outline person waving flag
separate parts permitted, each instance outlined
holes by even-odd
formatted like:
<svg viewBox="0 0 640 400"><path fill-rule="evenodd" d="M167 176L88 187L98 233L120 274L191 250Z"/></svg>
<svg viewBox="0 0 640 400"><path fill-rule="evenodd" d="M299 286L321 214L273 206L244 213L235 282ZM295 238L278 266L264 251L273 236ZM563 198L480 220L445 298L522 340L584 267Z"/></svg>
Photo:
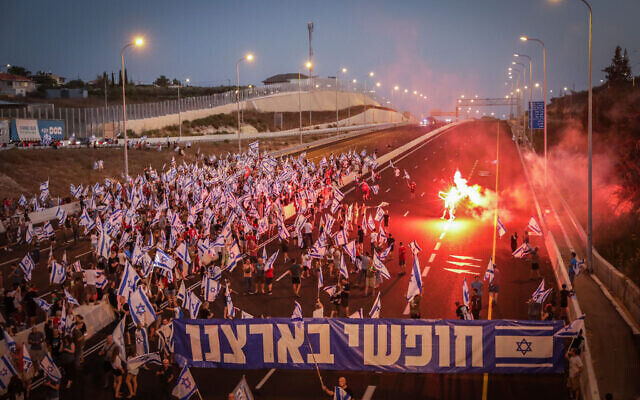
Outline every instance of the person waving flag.
<svg viewBox="0 0 640 400"><path fill-rule="evenodd" d="M292 322L298 327L302 326L303 319L302 310L300 305L296 300L294 303L294 309L291 318Z"/></svg>
<svg viewBox="0 0 640 400"><path fill-rule="evenodd" d="M416 295L421 295L423 286L422 284L420 267L419 266L419 261L417 257L414 257L414 260L411 275L406 297L407 301L409 301Z"/></svg>
<svg viewBox="0 0 640 400"><path fill-rule="evenodd" d="M532 216L528 223L527 230L529 230L531 234L539 236L542 236L542 231L536 220L535 220L533 216Z"/></svg>
<svg viewBox="0 0 640 400"><path fill-rule="evenodd" d="M341 253L340 268L339 266L340 274L342 274L347 280L349 279L349 275L348 270L344 261L344 258L342 254Z"/></svg>
<svg viewBox="0 0 640 400"><path fill-rule="evenodd" d="M185 366L181 372L177 379L177 383L173 390L171 394L181 400L188 400L193 394L197 392L196 384L188 368Z"/></svg>

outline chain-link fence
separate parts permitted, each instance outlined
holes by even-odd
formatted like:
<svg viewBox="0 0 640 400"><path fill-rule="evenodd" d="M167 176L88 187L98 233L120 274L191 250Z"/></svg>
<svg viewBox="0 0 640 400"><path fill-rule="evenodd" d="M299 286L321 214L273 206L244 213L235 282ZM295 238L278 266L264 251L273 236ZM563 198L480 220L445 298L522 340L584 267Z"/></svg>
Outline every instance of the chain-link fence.
<svg viewBox="0 0 640 400"><path fill-rule="evenodd" d="M266 96L289 92L323 90L338 90L344 92L360 92L384 105L385 101L372 90L365 91L364 87L351 82L337 81L337 89L335 79L327 78L312 78L293 83L284 83L241 89L236 97L236 91L230 91L206 96L186 97L174 100L137 104L126 104L127 121L158 117L188 111L208 109L233 103L239 98L240 102ZM65 140L73 136L79 139L94 137L107 137L121 134L123 125L123 105L118 105L111 106L76 108L27 106L23 108L9 109L0 109L0 118L51 119L65 121Z"/></svg>

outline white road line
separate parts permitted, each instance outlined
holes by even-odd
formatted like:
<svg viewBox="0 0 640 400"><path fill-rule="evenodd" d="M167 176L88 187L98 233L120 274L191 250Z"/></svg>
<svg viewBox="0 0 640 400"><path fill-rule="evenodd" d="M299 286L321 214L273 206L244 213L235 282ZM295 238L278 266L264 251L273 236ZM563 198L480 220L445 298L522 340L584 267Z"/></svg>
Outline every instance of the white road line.
<svg viewBox="0 0 640 400"><path fill-rule="evenodd" d="M444 237L446 233L447 232L442 232L440 236L440 240L442 240Z"/></svg>
<svg viewBox="0 0 640 400"><path fill-rule="evenodd" d="M409 211L407 211L404 213L404 217L406 217L409 213Z"/></svg>
<svg viewBox="0 0 640 400"><path fill-rule="evenodd" d="M441 245L441 242L437 242L437 243L434 248L434 251L438 251Z"/></svg>
<svg viewBox="0 0 640 400"><path fill-rule="evenodd" d="M91 253L91 250L83 253L81 253L75 256L76 259L82 257L84 255Z"/></svg>
<svg viewBox="0 0 640 400"><path fill-rule="evenodd" d="M262 379L256 386L255 388L256 390L260 390L262 387L270 377L276 370L277 369L271 368L267 373Z"/></svg>
<svg viewBox="0 0 640 400"><path fill-rule="evenodd" d="M369 385L365 391L363 395L362 400L369 400L371 399L376 388L376 386Z"/></svg>
<svg viewBox="0 0 640 400"><path fill-rule="evenodd" d="M388 188L385 192L385 193L390 191L392 189Z"/></svg>
<svg viewBox="0 0 640 400"><path fill-rule="evenodd" d="M6 261L7 262L0 263L0 266L12 263L17 261L21 259L19 258L14 258L14 259Z"/></svg>
<svg viewBox="0 0 640 400"><path fill-rule="evenodd" d="M425 267L423 270L421 275L423 278L426 277L430 269L430 267Z"/></svg>
<svg viewBox="0 0 640 400"><path fill-rule="evenodd" d="M281 275L281 276L276 279L276 282L280 281L282 278L291 272L292 271L288 270Z"/></svg>
<svg viewBox="0 0 640 400"><path fill-rule="evenodd" d="M426 192L422 192L421 195L421 197L423 197L425 193Z"/></svg>
<svg viewBox="0 0 640 400"><path fill-rule="evenodd" d="M429 259L429 263L432 263L436 256L436 253L432 253Z"/></svg>

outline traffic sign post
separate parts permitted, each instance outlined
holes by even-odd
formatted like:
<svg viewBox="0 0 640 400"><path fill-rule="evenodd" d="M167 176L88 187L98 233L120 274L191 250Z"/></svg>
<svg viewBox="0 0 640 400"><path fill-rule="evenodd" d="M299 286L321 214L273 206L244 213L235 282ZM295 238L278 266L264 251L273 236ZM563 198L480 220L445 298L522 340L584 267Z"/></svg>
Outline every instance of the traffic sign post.
<svg viewBox="0 0 640 400"><path fill-rule="evenodd" d="M529 129L544 129L545 124L544 105L544 101L533 101L529 103Z"/></svg>

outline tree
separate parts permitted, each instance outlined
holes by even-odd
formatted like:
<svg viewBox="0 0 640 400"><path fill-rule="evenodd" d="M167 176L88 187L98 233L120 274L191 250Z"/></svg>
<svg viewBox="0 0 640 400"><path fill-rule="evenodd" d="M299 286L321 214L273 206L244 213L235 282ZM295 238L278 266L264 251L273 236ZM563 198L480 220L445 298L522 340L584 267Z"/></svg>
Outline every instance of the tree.
<svg viewBox="0 0 640 400"><path fill-rule="evenodd" d="M8 68L8 73L11 74L27 77L32 73L25 68L20 66L13 66L13 65Z"/></svg>
<svg viewBox="0 0 640 400"><path fill-rule="evenodd" d="M159 76L154 82L154 85L162 87L166 87L170 84L170 80L164 75Z"/></svg>
<svg viewBox="0 0 640 400"><path fill-rule="evenodd" d="M615 50L611 65L601 70L607 74L606 78L609 83L614 84L619 84L627 82L631 80L632 76L627 50L622 51L622 48L618 45Z"/></svg>
<svg viewBox="0 0 640 400"><path fill-rule="evenodd" d="M77 78L79 79L70 80L65 86L66 88L73 89L77 89L84 88L85 86L85 84L81 79Z"/></svg>
<svg viewBox="0 0 640 400"><path fill-rule="evenodd" d="M172 85L179 86L181 86L182 85L180 81L176 78L174 78L172 82Z"/></svg>
<svg viewBox="0 0 640 400"><path fill-rule="evenodd" d="M53 79L50 75L42 71L38 71L36 74L31 77L31 80L36 83L39 89L43 89L52 88L57 86L57 81Z"/></svg>
<svg viewBox="0 0 640 400"><path fill-rule="evenodd" d="M119 75L118 86L122 86L123 82L122 70L119 70Z"/></svg>
<svg viewBox="0 0 640 400"><path fill-rule="evenodd" d="M125 85L129 85L130 81L129 83L128 76L128 72L126 68L125 67L124 74Z"/></svg>
<svg viewBox="0 0 640 400"><path fill-rule="evenodd" d="M114 74L112 70L111 75L111 86L114 86L115 84Z"/></svg>

